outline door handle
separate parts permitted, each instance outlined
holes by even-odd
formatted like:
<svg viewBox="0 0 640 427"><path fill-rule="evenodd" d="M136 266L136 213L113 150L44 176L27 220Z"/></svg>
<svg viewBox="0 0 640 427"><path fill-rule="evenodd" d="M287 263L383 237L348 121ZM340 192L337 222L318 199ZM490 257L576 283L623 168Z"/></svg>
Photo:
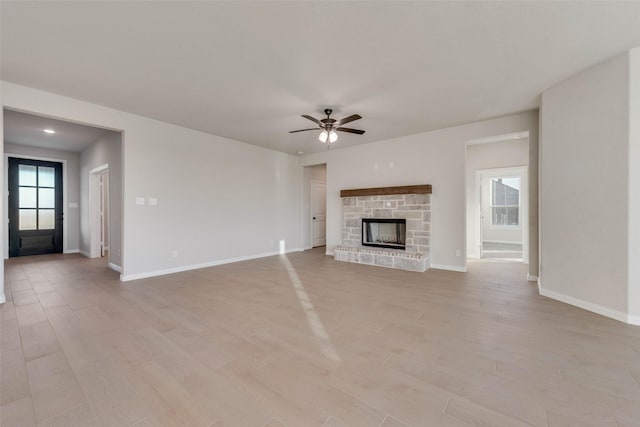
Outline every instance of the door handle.
<svg viewBox="0 0 640 427"><path fill-rule="evenodd" d="M315 216L311 219L316 220L316 217Z"/></svg>

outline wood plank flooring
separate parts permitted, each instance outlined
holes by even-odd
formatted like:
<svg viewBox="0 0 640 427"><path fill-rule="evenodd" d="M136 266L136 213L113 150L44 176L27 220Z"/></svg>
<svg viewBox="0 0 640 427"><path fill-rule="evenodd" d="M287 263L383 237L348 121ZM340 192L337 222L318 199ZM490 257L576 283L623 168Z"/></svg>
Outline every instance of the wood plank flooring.
<svg viewBox="0 0 640 427"><path fill-rule="evenodd" d="M77 255L26 257L6 261L7 303L1 307L0 396L2 426L256 426L263 427L332 426L640 426L640 329L539 296L535 285L524 280L526 273L522 264L485 261L471 262L467 274L434 270L418 273L336 262L318 249L125 283L100 260L89 260Z"/></svg>

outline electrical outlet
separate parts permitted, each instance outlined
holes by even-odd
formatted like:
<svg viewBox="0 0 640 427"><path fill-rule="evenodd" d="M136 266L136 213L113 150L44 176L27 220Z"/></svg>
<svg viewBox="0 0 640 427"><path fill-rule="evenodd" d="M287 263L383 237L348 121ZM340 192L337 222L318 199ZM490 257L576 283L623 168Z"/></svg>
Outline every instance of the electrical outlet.
<svg viewBox="0 0 640 427"><path fill-rule="evenodd" d="M459 249L458 248L455 252L456 256L459 256L457 257L461 256L461 250Z"/></svg>
<svg viewBox="0 0 640 427"><path fill-rule="evenodd" d="M178 255L178 251L176 250L172 250L171 255L173 258L177 258Z"/></svg>

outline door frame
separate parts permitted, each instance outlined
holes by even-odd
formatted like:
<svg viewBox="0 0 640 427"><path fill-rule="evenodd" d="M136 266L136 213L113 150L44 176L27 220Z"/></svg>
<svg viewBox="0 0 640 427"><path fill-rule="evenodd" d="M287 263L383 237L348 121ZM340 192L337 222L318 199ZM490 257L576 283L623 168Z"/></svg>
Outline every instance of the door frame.
<svg viewBox="0 0 640 427"><path fill-rule="evenodd" d="M3 207L4 221L4 259L8 259L9 255L9 222L8 199L9 192L8 173L8 160L10 157L22 159L41 161L46 161L62 163L62 183L63 195L62 199L63 225L63 254L74 253L78 253L80 249L68 250L68 233L67 220L68 216L67 189L67 160L63 159L18 154L4 153L4 181L5 185L4 192L4 198L5 202Z"/></svg>
<svg viewBox="0 0 640 427"><path fill-rule="evenodd" d="M309 219L310 223L309 232L309 240L311 248L315 247L314 246L314 232L313 217L314 207L313 186L318 184L323 186L325 190L325 248L326 246L326 240L327 232L326 234L327 227L326 214L327 206L326 202L327 198L326 193L327 187L326 182L315 180L310 180L309 192L310 206Z"/></svg>
<svg viewBox="0 0 640 427"><path fill-rule="evenodd" d="M100 218L100 204L101 200L100 183L100 176L106 172L110 172L108 162L93 169L89 172L89 258L96 258L101 257L101 240L102 230ZM111 233L111 204L109 200L108 206L107 219L109 233ZM109 261L111 260L111 251L109 251Z"/></svg>
<svg viewBox="0 0 640 427"><path fill-rule="evenodd" d="M324 182L321 178L314 180L324 183L327 187L327 194L326 198L327 212L334 207L331 202L328 192L329 187L328 183L329 177L329 162L320 162L322 163L300 164L298 171L298 177L299 181L298 190L298 231L297 235L298 245L298 250L303 251L312 249L311 199L311 183L313 176L311 170L316 167L321 166L325 167ZM329 241L328 236L330 218L328 213L326 226L327 234L327 242ZM326 246L326 255L333 256L333 251Z"/></svg>
<svg viewBox="0 0 640 427"><path fill-rule="evenodd" d="M526 165L476 170L475 196L474 203L476 211L476 245L478 245L478 253L480 258L482 258L482 215L481 196L482 190L481 183L483 175L521 175L522 191L520 195L520 217L522 237L522 261L525 265L529 263L529 249L528 245L529 237L529 229L528 196L529 192L528 175L528 166Z"/></svg>

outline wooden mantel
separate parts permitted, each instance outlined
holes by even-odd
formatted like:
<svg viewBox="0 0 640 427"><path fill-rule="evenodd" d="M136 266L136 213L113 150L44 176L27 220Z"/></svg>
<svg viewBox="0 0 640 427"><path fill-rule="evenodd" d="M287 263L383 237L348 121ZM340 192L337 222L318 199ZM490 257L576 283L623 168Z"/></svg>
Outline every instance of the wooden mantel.
<svg viewBox="0 0 640 427"><path fill-rule="evenodd" d="M432 194L432 185L427 185L398 186L392 187L368 188L360 189L348 189L340 191L340 197L346 197L371 196L382 195L416 194Z"/></svg>

